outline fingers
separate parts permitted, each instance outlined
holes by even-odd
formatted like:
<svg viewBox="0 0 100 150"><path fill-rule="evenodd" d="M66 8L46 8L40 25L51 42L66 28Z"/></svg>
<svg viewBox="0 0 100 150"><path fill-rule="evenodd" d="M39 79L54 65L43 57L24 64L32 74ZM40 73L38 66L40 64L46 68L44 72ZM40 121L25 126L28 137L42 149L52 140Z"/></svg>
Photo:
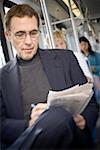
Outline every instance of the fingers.
<svg viewBox="0 0 100 150"><path fill-rule="evenodd" d="M32 114L31 112L30 118L31 118L29 122L29 127L31 127L39 117L47 108L47 104L45 103L41 103L37 104L32 110Z"/></svg>
<svg viewBox="0 0 100 150"><path fill-rule="evenodd" d="M45 109L35 109L35 107L32 111L31 115L31 119L34 119L34 117L38 117L39 115L45 111Z"/></svg>
<svg viewBox="0 0 100 150"><path fill-rule="evenodd" d="M93 83L93 79L89 77L86 76L88 83Z"/></svg>
<svg viewBox="0 0 100 150"><path fill-rule="evenodd" d="M32 111L37 111L42 109L43 110L47 109L47 103L38 103L33 109Z"/></svg>
<svg viewBox="0 0 100 150"><path fill-rule="evenodd" d="M76 124L79 128L83 130L85 127L86 122L83 116L82 115L78 115L74 117L74 120Z"/></svg>
<svg viewBox="0 0 100 150"><path fill-rule="evenodd" d="M31 118L34 118L34 114L36 116L38 116L44 111L47 109L47 104L45 103L40 103L38 104L32 109Z"/></svg>
<svg viewBox="0 0 100 150"><path fill-rule="evenodd" d="M32 118L29 122L29 127L31 127L35 122L38 118L36 117L35 116L33 120Z"/></svg>

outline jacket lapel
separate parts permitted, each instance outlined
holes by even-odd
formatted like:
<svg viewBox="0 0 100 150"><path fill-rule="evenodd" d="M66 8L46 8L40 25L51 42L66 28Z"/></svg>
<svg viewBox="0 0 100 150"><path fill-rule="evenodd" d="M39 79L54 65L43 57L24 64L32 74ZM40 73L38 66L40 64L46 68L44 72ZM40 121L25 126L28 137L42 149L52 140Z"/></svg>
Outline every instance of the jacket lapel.
<svg viewBox="0 0 100 150"><path fill-rule="evenodd" d="M16 112L16 118L18 115L18 119L19 117L22 118L23 118L23 114L21 100L20 85L18 70L17 64L15 59L14 61L15 62L11 64L9 68L8 67L5 73L5 76L7 77L3 78L7 80L5 81L4 81L6 85L5 84L6 89L4 89L8 96L7 99L9 100L10 108L14 111L12 112ZM15 111L16 110L18 111Z"/></svg>

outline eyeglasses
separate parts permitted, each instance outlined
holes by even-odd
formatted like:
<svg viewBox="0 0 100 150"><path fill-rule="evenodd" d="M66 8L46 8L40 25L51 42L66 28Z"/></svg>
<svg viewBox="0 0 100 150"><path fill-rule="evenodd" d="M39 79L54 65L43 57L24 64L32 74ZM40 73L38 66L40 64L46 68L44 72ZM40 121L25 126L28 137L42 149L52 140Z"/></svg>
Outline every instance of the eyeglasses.
<svg viewBox="0 0 100 150"><path fill-rule="evenodd" d="M16 38L16 39L20 40L24 40L27 36L28 35L33 39L38 37L38 36L40 32L39 30L33 30L29 32L21 31L19 31L15 33L12 32Z"/></svg>

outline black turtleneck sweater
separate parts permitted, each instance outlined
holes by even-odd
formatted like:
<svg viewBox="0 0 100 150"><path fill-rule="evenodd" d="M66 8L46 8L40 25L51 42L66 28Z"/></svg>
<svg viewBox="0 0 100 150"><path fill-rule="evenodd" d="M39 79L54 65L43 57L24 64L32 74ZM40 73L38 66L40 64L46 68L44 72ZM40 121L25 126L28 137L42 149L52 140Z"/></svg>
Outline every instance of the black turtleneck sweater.
<svg viewBox="0 0 100 150"><path fill-rule="evenodd" d="M24 116L27 121L29 120L29 116L31 112L31 105L32 103L37 104L39 102L45 102L47 99L48 92L50 88L50 86L46 75L43 68L39 55L38 54L34 56L32 60L27 61L21 60L23 59L18 58L18 64L19 68L20 78L21 91L22 101Z"/></svg>

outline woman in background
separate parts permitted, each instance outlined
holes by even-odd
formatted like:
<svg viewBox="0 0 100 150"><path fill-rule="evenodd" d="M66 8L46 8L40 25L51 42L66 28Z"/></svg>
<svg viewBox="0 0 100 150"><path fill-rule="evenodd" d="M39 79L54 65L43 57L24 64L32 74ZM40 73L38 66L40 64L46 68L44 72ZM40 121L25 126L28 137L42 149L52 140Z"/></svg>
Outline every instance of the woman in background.
<svg viewBox="0 0 100 150"><path fill-rule="evenodd" d="M100 53L94 52L91 47L90 43L87 38L83 36L84 37L80 37L79 39L81 52L83 53L87 60L87 62L89 66L91 72L93 76L94 83L94 87L95 91L96 99L98 102L99 104L100 102Z"/></svg>
<svg viewBox="0 0 100 150"><path fill-rule="evenodd" d="M64 36L60 30L57 30L53 32L54 39L56 48L61 49L67 49L67 43L64 37Z"/></svg>

